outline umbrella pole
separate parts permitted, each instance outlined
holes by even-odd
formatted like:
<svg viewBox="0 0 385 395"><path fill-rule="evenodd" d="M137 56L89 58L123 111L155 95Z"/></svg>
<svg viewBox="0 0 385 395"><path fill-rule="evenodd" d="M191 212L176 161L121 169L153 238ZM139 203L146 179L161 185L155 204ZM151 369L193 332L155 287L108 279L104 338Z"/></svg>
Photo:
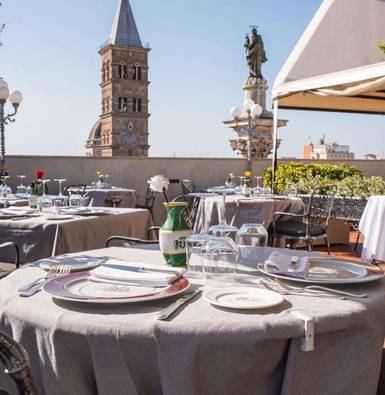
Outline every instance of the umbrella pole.
<svg viewBox="0 0 385 395"><path fill-rule="evenodd" d="M271 187L273 192L275 193L276 192L275 179L277 167L277 142L278 120L278 101L276 98L273 102L273 147L272 168L272 183Z"/></svg>

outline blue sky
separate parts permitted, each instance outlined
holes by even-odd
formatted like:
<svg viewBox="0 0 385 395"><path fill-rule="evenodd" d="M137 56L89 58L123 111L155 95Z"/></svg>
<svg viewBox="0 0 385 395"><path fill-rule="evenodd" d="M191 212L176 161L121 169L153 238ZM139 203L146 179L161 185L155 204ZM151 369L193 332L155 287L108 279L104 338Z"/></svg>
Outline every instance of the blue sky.
<svg viewBox="0 0 385 395"><path fill-rule="evenodd" d="M236 133L223 127L222 121L229 118L229 109L234 105L242 105L242 85L247 76L243 45L244 36L250 24L258 24L264 39L269 62L264 65L264 74L270 85L319 5L321 0L193 0L130 0L142 39L151 44L150 61L150 132L151 156L192 156L233 157L228 141ZM0 50L0 74L8 81L10 88L22 90L25 97L15 124L9 126L6 132L8 154L83 155L86 138L100 111L100 68L98 48L108 38L117 0L4 0L0 11L0 22L8 23L3 36L4 45ZM379 116L282 111L281 117L289 120L289 126L281 130L280 137L284 140L279 155L302 157L303 145L325 133L328 140L351 145L352 150L360 157L369 152L382 156L385 149L383 134L385 127L384 118Z"/></svg>

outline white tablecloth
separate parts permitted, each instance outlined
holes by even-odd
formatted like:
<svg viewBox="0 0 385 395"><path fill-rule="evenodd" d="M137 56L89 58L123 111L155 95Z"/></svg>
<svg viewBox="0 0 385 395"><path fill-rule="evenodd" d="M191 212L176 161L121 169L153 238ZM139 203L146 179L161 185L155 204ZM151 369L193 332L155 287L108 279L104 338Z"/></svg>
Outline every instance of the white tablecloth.
<svg viewBox="0 0 385 395"><path fill-rule="evenodd" d="M304 209L304 204L300 198L290 197L273 199L257 198L246 199L242 196L236 195L229 195L225 197L225 211L226 221L229 225L232 221L235 226L240 226L246 223L261 223L267 228L270 226L275 212L279 211L297 213L303 213ZM218 224L222 216L224 201L222 196L210 196L202 199L199 206L197 216L194 227L194 233L199 233L203 231L207 232L210 226Z"/></svg>
<svg viewBox="0 0 385 395"><path fill-rule="evenodd" d="M372 196L368 201L359 226L359 230L365 238L364 240L361 258L364 260L376 260L385 261L385 196Z"/></svg>

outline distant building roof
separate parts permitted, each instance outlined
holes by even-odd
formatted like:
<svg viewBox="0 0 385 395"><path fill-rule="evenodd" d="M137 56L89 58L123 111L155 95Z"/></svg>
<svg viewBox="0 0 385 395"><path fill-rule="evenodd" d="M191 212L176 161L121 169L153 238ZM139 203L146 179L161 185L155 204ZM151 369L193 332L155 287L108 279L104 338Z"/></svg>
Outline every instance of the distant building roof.
<svg viewBox="0 0 385 395"><path fill-rule="evenodd" d="M137 47L141 48L143 47L129 0L119 0L109 40L108 44L116 45L132 47Z"/></svg>

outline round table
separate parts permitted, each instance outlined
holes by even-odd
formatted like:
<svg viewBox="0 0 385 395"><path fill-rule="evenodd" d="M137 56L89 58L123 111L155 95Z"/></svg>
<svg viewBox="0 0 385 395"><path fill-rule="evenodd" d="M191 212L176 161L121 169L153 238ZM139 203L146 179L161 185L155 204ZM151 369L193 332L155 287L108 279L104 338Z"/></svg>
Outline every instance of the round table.
<svg viewBox="0 0 385 395"><path fill-rule="evenodd" d="M55 300L42 292L28 299L17 296L17 288L42 275L42 270L35 267L27 267L17 271L1 281L0 294L1 328L23 344L30 356L37 385L41 394L105 394L230 395L238 393L244 395L267 394L375 394L380 371L382 347L385 329L385 289L383 281L354 287L354 291L369 293L368 299L342 299L287 295L282 305L269 309L257 311L236 311L213 307L200 296L167 321L156 321L157 313L175 299L131 305L86 305ZM163 260L159 251L152 251L116 247L86 253L95 256L109 256L137 262L162 264ZM301 339L304 333L304 321L291 314L294 309L315 319L315 351L301 352ZM0 386L8 388L5 375L1 375ZM259 278L250 276L250 287ZM273 249L265 249L264 254L270 254ZM296 251L297 256L305 252Z"/></svg>

